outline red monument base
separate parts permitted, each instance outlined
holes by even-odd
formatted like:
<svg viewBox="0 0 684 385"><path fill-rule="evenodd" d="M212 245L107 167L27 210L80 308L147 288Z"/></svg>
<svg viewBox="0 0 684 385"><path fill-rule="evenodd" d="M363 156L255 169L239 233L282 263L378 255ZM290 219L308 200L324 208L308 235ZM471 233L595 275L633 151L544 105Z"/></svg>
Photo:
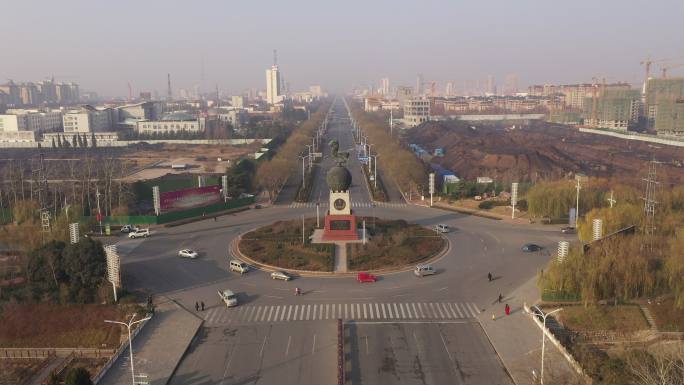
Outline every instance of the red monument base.
<svg viewBox="0 0 684 385"><path fill-rule="evenodd" d="M357 223L355 215L326 215L325 218L324 231L322 239L325 241L335 241L358 240L359 236L357 230Z"/></svg>

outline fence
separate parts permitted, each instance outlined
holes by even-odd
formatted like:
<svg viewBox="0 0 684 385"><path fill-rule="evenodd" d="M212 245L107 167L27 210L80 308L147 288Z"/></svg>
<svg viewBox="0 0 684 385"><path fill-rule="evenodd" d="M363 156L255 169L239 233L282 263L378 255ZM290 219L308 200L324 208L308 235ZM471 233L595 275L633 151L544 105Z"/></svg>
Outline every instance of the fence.
<svg viewBox="0 0 684 385"><path fill-rule="evenodd" d="M54 348L0 348L0 359L40 359L52 356L63 357L67 357L73 354L74 355L80 357L98 358L111 356L116 351L113 349L106 349Z"/></svg>
<svg viewBox="0 0 684 385"><path fill-rule="evenodd" d="M136 225L147 225L164 224L180 220L207 215L236 208L243 207L255 203L256 197L246 197L227 201L211 205L180 211L164 213L158 216L148 215L150 216L109 216L103 218L103 224L116 225L123 225L127 224ZM82 217L82 221L93 221L95 217Z"/></svg>

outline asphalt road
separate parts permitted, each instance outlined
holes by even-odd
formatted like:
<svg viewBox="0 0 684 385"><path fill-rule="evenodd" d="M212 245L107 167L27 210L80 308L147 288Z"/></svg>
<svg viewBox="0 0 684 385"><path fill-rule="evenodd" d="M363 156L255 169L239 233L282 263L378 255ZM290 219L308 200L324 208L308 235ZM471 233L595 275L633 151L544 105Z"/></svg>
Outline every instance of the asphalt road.
<svg viewBox="0 0 684 385"><path fill-rule="evenodd" d="M506 383L500 376L501 364L473 318L478 312L501 307L496 301L499 293L506 295L539 271L550 258L548 251L525 253L520 250L524 243L533 242L553 251L559 239L571 239L556 229L518 226L478 217L405 204L373 206L369 204L353 208L356 214L409 220L428 227L441 223L447 224L454 230L446 235L451 245L449 252L433 264L438 274L418 279L410 272L382 275L377 283L359 285L353 277L297 278L289 282L271 280L268 273L256 270L240 275L228 271L230 242L242 233L274 221L298 218L302 215L316 216L315 206L296 207L285 205L242 212L171 228L158 228L146 239L130 240L122 236L117 242L122 260L122 279L126 289L169 297L192 310L196 301L204 301L208 308L198 314L206 320L201 337L194 342L171 382L175 384L325 384L334 382L334 352L329 352L329 344L336 339L335 319L342 318L358 339L367 336L368 357L360 355L366 348L358 341L349 344L350 362L359 362L351 370L352 383L379 383L412 384L422 377L435 379L433 383ZM334 117L327 141L337 136L344 151L353 141L341 118ZM356 159L348 163L355 182L352 188L352 200L368 200L368 193L362 181ZM221 304L216 291L227 287L237 293L240 306L229 309ZM391 349L397 356L395 370L377 372L387 354L384 349ZM183 248L196 249L201 255L195 260L179 258L176 253ZM408 363L420 363L421 375L406 374ZM293 296L295 286L302 288L303 296ZM320 189L324 173L320 173L315 185ZM407 335L417 342L401 341L400 335ZM493 283L487 280L488 271L495 276ZM345 108L338 102L338 110Z"/></svg>
<svg viewBox="0 0 684 385"><path fill-rule="evenodd" d="M347 382L354 385L369 384L455 384L490 385L513 384L498 360L491 358L497 356L478 323L463 321L453 322L409 323L364 323L352 322L347 325L348 341L347 349L352 369L348 375Z"/></svg>

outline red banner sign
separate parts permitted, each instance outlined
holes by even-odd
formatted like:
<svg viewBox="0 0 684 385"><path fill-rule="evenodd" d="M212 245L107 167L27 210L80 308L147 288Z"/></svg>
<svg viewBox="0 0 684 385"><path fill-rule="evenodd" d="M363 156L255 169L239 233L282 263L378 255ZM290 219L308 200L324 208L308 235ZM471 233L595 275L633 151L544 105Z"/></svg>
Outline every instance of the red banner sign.
<svg viewBox="0 0 684 385"><path fill-rule="evenodd" d="M203 187L186 189L161 193L160 196L160 205L162 212L166 212L180 210L184 210L192 208L205 206L220 202L221 198L220 192L221 186L217 185Z"/></svg>

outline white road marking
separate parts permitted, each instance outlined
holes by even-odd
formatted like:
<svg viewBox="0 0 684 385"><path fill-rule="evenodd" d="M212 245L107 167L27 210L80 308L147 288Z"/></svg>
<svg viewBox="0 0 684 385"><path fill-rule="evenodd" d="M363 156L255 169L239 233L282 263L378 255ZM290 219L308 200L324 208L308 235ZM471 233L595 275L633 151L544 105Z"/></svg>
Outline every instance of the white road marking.
<svg viewBox="0 0 684 385"><path fill-rule="evenodd" d="M329 319L329 305L331 304L326 304L325 309L325 319ZM334 305L333 303L333 307L334 309Z"/></svg>
<svg viewBox="0 0 684 385"><path fill-rule="evenodd" d="M290 319L292 308L292 306L290 305L286 308L288 309L287 314L287 321L291 320ZM283 313L284 315L284 312Z"/></svg>
<svg viewBox="0 0 684 385"><path fill-rule="evenodd" d="M361 309L360 304L357 303L356 306L357 314L357 318L360 318L361 316Z"/></svg>
<svg viewBox="0 0 684 385"><path fill-rule="evenodd" d="M368 336L365 336L366 352L367 356L369 353L369 347L368 340Z"/></svg>
<svg viewBox="0 0 684 385"><path fill-rule="evenodd" d="M313 337L312 352L312 356L315 352L316 338L316 334L314 334Z"/></svg>
<svg viewBox="0 0 684 385"><path fill-rule="evenodd" d="M418 305L418 309L420 314L420 318L426 318L424 313L423 310L421 303L416 304Z"/></svg>
<svg viewBox="0 0 684 385"><path fill-rule="evenodd" d="M367 316L367 310L366 306L367 304L365 303L362 305L363 309L363 318L365 319L369 318Z"/></svg>
<svg viewBox="0 0 684 385"><path fill-rule="evenodd" d="M288 355L291 342L291 336L292 335L288 336L288 341L285 353L286 357Z"/></svg>
<svg viewBox="0 0 684 385"><path fill-rule="evenodd" d="M347 314L348 314L347 309L347 305L345 302L344 307L344 319L348 319Z"/></svg>
<svg viewBox="0 0 684 385"><path fill-rule="evenodd" d="M453 308L452 304L450 302L448 305L450 313L452 314L453 318L458 318L457 314L456 313Z"/></svg>
<svg viewBox="0 0 684 385"><path fill-rule="evenodd" d="M264 338L264 340L261 347L259 355L261 357L263 357L263 352L268 336L267 334Z"/></svg>
<svg viewBox="0 0 684 385"><path fill-rule="evenodd" d="M447 347L446 342L442 333L440 331L440 336L443 343L443 345L449 357L452 364L454 363L453 357L452 356Z"/></svg>
<svg viewBox="0 0 684 385"><path fill-rule="evenodd" d="M397 304L396 303L392 303L395 316L394 318L399 318L399 313L397 308Z"/></svg>
<svg viewBox="0 0 684 385"><path fill-rule="evenodd" d="M401 312L401 319L406 318L406 316L404 310L403 304L400 303L399 306L399 308Z"/></svg>

